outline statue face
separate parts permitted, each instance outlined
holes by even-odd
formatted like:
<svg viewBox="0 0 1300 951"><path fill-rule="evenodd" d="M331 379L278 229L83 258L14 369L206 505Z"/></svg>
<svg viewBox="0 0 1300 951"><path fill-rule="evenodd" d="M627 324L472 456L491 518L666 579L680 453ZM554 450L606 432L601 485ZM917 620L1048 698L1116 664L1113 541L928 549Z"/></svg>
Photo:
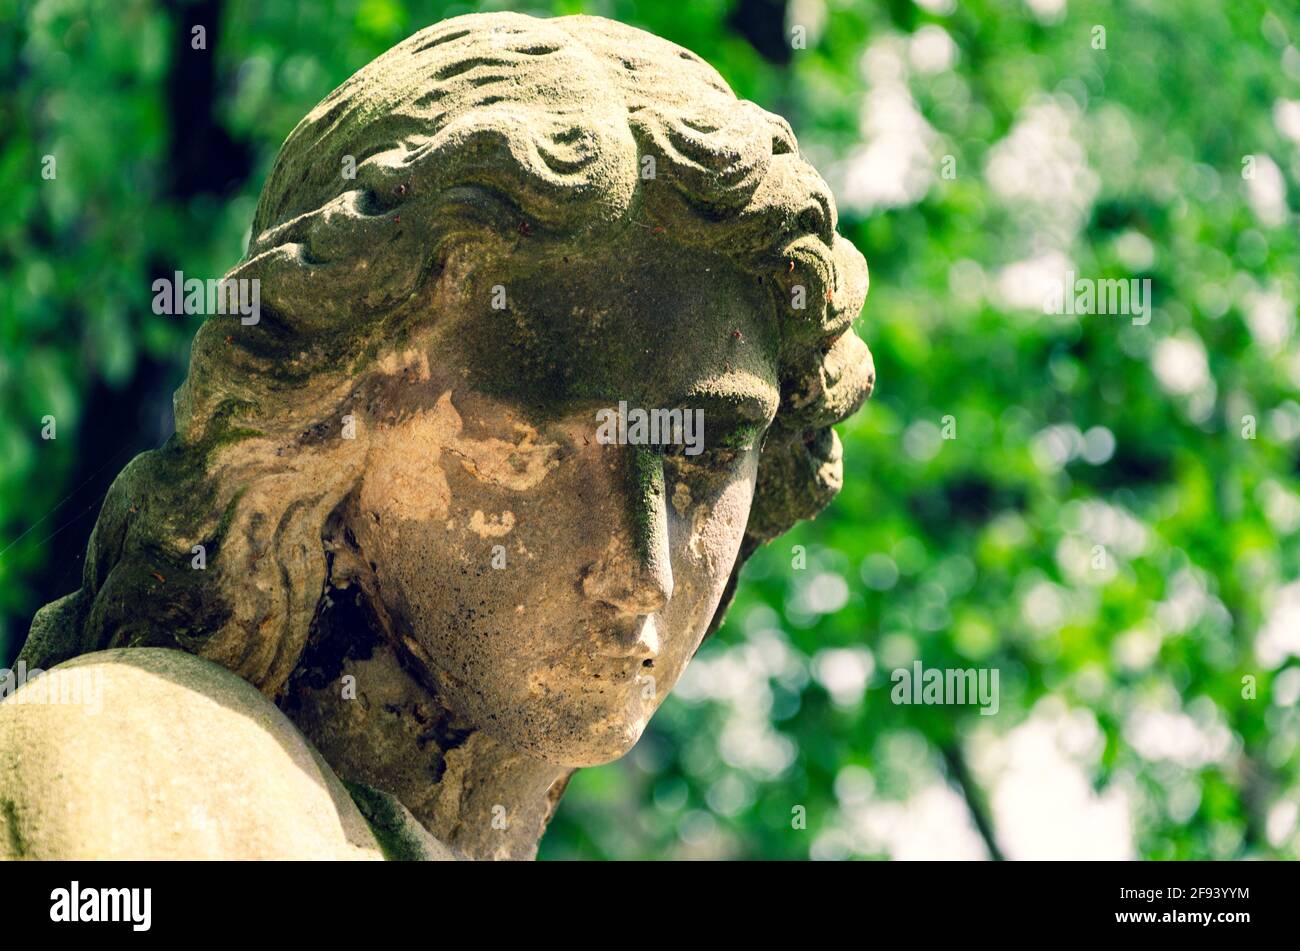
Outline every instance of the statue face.
<svg viewBox="0 0 1300 951"><path fill-rule="evenodd" d="M528 236L509 249L465 249L453 255L437 286L431 330L417 343L381 359L365 416L371 448L351 527L366 560L373 563L383 608L458 711L506 744L560 765L591 765L619 757L632 746L700 643L725 587L744 533L756 480L760 441L778 406L776 323L765 288L721 258L682 248L649 229L632 228L600 249ZM630 409L703 410L703 451L693 447L609 444L602 439L600 410L616 410L621 400Z"/></svg>

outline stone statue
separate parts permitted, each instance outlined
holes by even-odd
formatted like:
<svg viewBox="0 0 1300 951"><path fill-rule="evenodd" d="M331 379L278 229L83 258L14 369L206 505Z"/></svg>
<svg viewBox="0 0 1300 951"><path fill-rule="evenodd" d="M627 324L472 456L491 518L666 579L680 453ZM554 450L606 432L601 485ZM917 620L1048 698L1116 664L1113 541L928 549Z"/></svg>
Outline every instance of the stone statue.
<svg viewBox="0 0 1300 951"><path fill-rule="evenodd" d="M859 408L875 382L871 354L850 328L868 290L865 260L836 230L835 203L782 119L736 97L715 71L692 52L617 22L583 16L543 19L500 13L457 17L421 31L369 64L319 104L286 139L259 201L247 255L226 277L260 282L260 318L210 317L195 334L188 376L175 398L176 435L124 468L106 498L87 551L81 589L38 611L19 664L47 670L0 705L0 855L11 857L177 857L530 858L573 768L609 762L628 751L729 603L741 565L757 547L823 508L842 484L841 447L831 425ZM646 439L643 425L600 439L601 412L703 418L703 443ZM98 696L97 711L51 701L70 683ZM48 702L19 702L43 683Z"/></svg>

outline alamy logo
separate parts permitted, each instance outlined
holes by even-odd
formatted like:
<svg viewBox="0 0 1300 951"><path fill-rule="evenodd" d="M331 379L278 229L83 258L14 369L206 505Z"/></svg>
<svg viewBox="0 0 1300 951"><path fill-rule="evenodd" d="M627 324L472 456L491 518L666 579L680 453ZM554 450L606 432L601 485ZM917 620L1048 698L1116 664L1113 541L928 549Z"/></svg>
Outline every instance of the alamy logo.
<svg viewBox="0 0 1300 951"><path fill-rule="evenodd" d="M103 705L103 671L97 667L86 669L73 666L46 672L39 668L28 669L25 661L19 659L14 669L0 668L0 702L6 701L15 705L63 705L80 706L86 714L94 715L101 712Z"/></svg>
<svg viewBox="0 0 1300 951"><path fill-rule="evenodd" d="M151 888L81 888L78 881L74 880L69 888L56 888L51 893L50 919L54 922L130 922L134 931L148 931L151 926Z"/></svg>
<svg viewBox="0 0 1300 951"><path fill-rule="evenodd" d="M617 410L610 408L601 409L595 415L600 424L596 433L596 442L608 445L682 445L686 456L694 456L702 453L704 437L704 409L685 410L681 409L656 409L628 408L626 401L620 401Z"/></svg>
<svg viewBox="0 0 1300 951"><path fill-rule="evenodd" d="M1074 271L1066 271L1064 281L1054 281L1044 303L1044 313L1059 315L1132 315L1132 324L1142 326L1150 322L1151 314L1151 279L1104 279L1076 278Z"/></svg>
<svg viewBox="0 0 1300 951"><path fill-rule="evenodd" d="M895 669L890 677L894 685L890 697L895 704L955 705L980 704L980 715L995 715L999 708L999 669L923 668L921 661L915 661L911 669L905 668Z"/></svg>
<svg viewBox="0 0 1300 951"><path fill-rule="evenodd" d="M152 289L155 295L152 303L153 313L161 315L214 315L239 314L243 325L256 325L260 320L260 279L211 279L185 278L183 272L177 271L172 279L160 278L153 282Z"/></svg>

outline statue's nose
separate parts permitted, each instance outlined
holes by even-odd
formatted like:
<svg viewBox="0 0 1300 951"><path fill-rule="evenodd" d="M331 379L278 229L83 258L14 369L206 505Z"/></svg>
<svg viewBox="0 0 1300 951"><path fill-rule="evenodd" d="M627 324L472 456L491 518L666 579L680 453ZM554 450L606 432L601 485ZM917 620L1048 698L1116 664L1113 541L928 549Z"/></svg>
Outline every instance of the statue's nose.
<svg viewBox="0 0 1300 951"><path fill-rule="evenodd" d="M607 549L601 560L590 566L582 578L582 591L589 597L610 604L624 614L640 616L655 614L663 609L672 597L674 586L668 538L667 510L661 457L653 451L640 447L628 447L630 474L626 486L626 508L629 526L619 526L619 536Z"/></svg>
<svg viewBox="0 0 1300 951"><path fill-rule="evenodd" d="M599 563L582 579L583 593L591 598L610 604L624 614L640 616L656 614L666 606L673 593L673 579L665 557L663 567L628 563L625 558L612 558Z"/></svg>

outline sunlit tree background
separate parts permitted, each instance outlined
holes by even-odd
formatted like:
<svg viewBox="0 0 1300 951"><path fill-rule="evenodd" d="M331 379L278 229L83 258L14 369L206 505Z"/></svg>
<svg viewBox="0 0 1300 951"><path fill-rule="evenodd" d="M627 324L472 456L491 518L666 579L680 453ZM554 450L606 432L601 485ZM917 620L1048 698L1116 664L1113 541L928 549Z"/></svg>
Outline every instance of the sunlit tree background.
<svg viewBox="0 0 1300 951"><path fill-rule="evenodd" d="M0 0L0 662L14 657L36 608L78 586L87 536L108 483L132 455L163 442L197 318L154 316L149 285L160 274L219 276L243 254L256 197L278 146L298 119L352 72L419 27L471 10L604 14L692 48L716 66L737 92L786 117L838 196L842 228L870 260L873 286L858 331L874 350L880 384L871 404L843 427L847 486L829 511L756 555L726 627L706 645L637 748L621 762L577 773L542 848L542 857L1092 857L1223 858L1295 856L1300 849L1300 348L1295 324L1300 288L1300 18L1291 2L1184 3L1173 0L726 0L452 4L423 0ZM927 667L997 669L999 707L895 705L890 675L918 660ZM1090 278L1150 279L1151 319L1045 314L1047 290L1068 271ZM42 439L43 417L54 416L57 439ZM193 51L194 26L205 28L206 51Z"/></svg>

